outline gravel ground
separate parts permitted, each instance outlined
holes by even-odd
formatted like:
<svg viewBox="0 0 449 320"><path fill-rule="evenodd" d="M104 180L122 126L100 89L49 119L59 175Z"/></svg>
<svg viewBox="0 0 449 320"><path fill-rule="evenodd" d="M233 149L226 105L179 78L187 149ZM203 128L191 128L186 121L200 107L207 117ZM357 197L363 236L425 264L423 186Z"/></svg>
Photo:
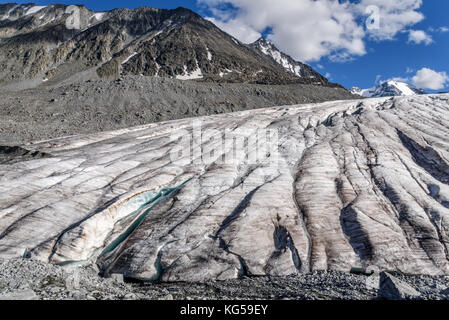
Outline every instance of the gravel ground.
<svg viewBox="0 0 449 320"><path fill-rule="evenodd" d="M379 275L370 276L337 272L316 272L309 274L301 274L284 277L257 277L232 280L220 282L194 283L153 283L149 284L131 283L126 283L118 276L107 278L98 277L96 268L90 266L76 267L62 267L28 259L15 259L11 260L0 260L0 299L71 300L228 300L286 299L291 300L369 300L378 299ZM434 299L449 299L449 276L416 276L395 274L396 278L411 286L420 293L419 299L427 300Z"/></svg>
<svg viewBox="0 0 449 320"><path fill-rule="evenodd" d="M123 128L155 122L274 106L357 98L341 87L327 87L295 84L274 86L243 84L218 84L147 77L130 76L114 80L105 80L91 81L57 87L0 92L0 145L19 145L27 142L71 135L98 132Z"/></svg>

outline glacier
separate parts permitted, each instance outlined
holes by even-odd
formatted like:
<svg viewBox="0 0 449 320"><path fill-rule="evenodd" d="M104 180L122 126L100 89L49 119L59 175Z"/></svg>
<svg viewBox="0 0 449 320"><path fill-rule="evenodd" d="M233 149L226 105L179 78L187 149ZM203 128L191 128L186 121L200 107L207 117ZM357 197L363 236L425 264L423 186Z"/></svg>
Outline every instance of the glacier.
<svg viewBox="0 0 449 320"><path fill-rule="evenodd" d="M268 108L192 119L175 120L108 132L67 137L25 144L21 148L46 154L45 158L0 164L0 258L8 259L24 257L57 264L96 264L104 275L119 273L138 280L189 281L224 280L246 276L269 275L276 276L324 270L349 271L353 268L392 270L413 274L449 275L449 94L414 96L376 98ZM250 162L252 152L258 148L253 134L258 130L276 131L276 139L266 139L261 156ZM238 142L230 144L220 138L232 133Z"/></svg>

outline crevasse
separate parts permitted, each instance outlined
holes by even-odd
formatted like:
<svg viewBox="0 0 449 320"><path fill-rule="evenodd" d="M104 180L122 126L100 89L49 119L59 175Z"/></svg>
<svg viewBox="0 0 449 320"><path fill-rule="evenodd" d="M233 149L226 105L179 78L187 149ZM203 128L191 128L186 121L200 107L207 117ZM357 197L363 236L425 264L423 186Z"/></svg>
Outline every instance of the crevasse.
<svg viewBox="0 0 449 320"><path fill-rule="evenodd" d="M103 261L114 261L113 257L117 254L117 250L141 224L156 205L169 197L175 192L182 188L190 179L177 186L171 187L165 187L157 191L147 192L140 195L128 201L120 207L120 212L121 220L128 220L132 217L134 219L118 236L106 245L99 255L97 261L98 265L104 265ZM118 221L115 226L114 229L118 226L120 228L121 221ZM103 270L106 267L102 266Z"/></svg>

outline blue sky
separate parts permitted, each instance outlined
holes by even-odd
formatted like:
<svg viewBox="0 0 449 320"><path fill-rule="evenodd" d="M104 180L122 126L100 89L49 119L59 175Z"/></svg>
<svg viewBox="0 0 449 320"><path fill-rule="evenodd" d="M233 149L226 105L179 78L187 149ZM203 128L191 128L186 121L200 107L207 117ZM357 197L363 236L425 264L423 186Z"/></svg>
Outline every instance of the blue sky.
<svg viewBox="0 0 449 320"><path fill-rule="evenodd" d="M377 76L384 80L396 77L400 77L407 78L415 74L417 70L426 67L435 70L445 72L449 74L449 32L433 32L432 35L434 42L429 45L408 43L408 35L405 33L401 33L396 36L396 40L382 41L381 42L371 41L367 43L367 54L361 57L356 58L352 61L344 63L334 63L325 58L320 64L325 66L325 71L331 74L333 80L349 87L353 83L358 86L365 88L373 85ZM449 19L446 17L449 12L449 1L445 0L428 0L423 2L422 11L425 17L423 21L413 26L414 29L428 30L430 27L436 29L444 26L449 27ZM448 83L445 88L440 90L426 90L430 92L449 90ZM407 73L408 68L412 70L414 71ZM311 65L315 66L318 64L314 63Z"/></svg>
<svg viewBox="0 0 449 320"><path fill-rule="evenodd" d="M394 35L383 36L378 37L365 31L365 36L352 36L357 32L365 28L364 23L365 16L354 14L354 21L360 25L347 23L332 27L336 29L342 27L344 30L334 34L332 30L324 29L323 33L317 33L312 21L311 37L307 39L300 33L296 34L289 31L308 23L305 19L288 20L288 16L296 10L313 17L312 12L323 12L322 7L319 11L307 6L311 0L281 0L277 1L259 0L255 1L233 0L199 0L180 1L174 0L155 1L121 0L64 0L59 1L37 0L33 3L44 5L55 3L74 4L83 4L91 10L100 11L121 7L134 8L141 6L149 6L159 8L175 8L181 6L191 9L208 18L213 18L215 23L241 40L251 40L259 34L267 36L281 49L299 60L306 60L319 72L330 77L331 81L339 83L348 88L355 86L365 88L372 87L377 81L398 78L410 83L415 83L413 76L424 87L435 74L421 72L419 79L417 72L424 68L437 72L444 77L444 72L449 75L449 32L442 32L444 27L449 28L449 20L446 15L449 11L449 1L437 0L405 0L409 2L408 8L385 8L380 14L380 20L396 21L392 13L403 10L403 16L418 13L425 17L418 23L411 22L403 26L396 26ZM433 40L428 44L423 40L418 44L409 41L410 30L420 30ZM362 2L377 3L394 3L396 0L350 0L355 4ZM437 90L426 88L428 92L449 91L449 82L445 81L443 87ZM340 19L347 16L342 12L340 16L332 14L331 20ZM334 12L344 11L344 6L332 7ZM326 41L332 43L333 50L323 45ZM259 16L273 16L262 22ZM322 21L328 17L324 14L316 19ZM297 7L298 3L304 4L302 8ZM310 8L310 12L304 11L303 8ZM17 1L22 4L31 1ZM276 3L277 8L269 7ZM322 2L330 2L333 0L322 0ZM285 4L283 10L281 4ZM339 38L335 40L329 37ZM297 57L308 57L303 59ZM416 6L411 10L412 5Z"/></svg>

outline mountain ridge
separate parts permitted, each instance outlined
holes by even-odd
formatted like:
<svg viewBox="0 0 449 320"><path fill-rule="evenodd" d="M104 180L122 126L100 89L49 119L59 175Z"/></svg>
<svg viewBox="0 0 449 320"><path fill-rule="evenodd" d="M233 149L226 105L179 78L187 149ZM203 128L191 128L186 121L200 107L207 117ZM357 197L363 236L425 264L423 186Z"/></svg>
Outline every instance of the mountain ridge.
<svg viewBox="0 0 449 320"><path fill-rule="evenodd" d="M235 82L265 84L285 84L294 83L336 86L308 66L301 64L309 72L307 77L301 77L287 70L271 57L256 51L253 46L243 44L191 10L181 7L172 10L141 7L134 9L118 9L102 12L95 12L78 5L80 29L67 29L66 22L69 17L68 6L59 4L46 6L7 4L0 6L0 52L0 64L3 70L0 74L0 86L27 80L35 86L56 84L76 77L85 79L106 78L116 78L123 75L136 75L177 78L183 80L191 80L217 82Z"/></svg>
<svg viewBox="0 0 449 320"><path fill-rule="evenodd" d="M320 81L328 81L327 79L317 72L311 67L304 63L297 61L290 56L281 51L270 41L263 37L261 37L254 42L249 45L272 59L278 64L282 66L289 72L299 77L304 78L311 78L316 79Z"/></svg>

